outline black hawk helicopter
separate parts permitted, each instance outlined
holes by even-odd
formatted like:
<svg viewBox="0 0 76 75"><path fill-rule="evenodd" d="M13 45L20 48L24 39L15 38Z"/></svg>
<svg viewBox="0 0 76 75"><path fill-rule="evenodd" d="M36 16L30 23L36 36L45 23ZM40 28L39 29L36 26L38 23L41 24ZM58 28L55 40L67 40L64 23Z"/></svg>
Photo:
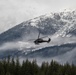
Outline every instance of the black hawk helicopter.
<svg viewBox="0 0 76 75"><path fill-rule="evenodd" d="M42 39L46 37L41 37L40 39L40 34L39 32L38 39L37 39L33 42L38 45L38 44L46 42L49 43L51 40L49 37L48 40L44 40Z"/></svg>

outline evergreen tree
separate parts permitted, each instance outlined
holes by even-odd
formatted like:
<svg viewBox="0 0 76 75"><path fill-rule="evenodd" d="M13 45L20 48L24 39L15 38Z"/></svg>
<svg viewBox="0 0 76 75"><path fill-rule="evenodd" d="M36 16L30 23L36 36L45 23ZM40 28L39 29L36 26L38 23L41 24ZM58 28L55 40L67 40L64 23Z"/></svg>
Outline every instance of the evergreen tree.
<svg viewBox="0 0 76 75"><path fill-rule="evenodd" d="M33 60L32 62L27 59L28 60L22 62L24 63L20 64L18 57L15 62L14 58L13 57L10 61L10 58L9 58L2 61L1 59L0 64L0 75L76 75L76 65L72 64L71 66L69 63L67 63L63 65L60 64L52 60L50 64L47 63L49 62L45 63L47 62L43 62L41 66L37 65L37 64L36 60Z"/></svg>

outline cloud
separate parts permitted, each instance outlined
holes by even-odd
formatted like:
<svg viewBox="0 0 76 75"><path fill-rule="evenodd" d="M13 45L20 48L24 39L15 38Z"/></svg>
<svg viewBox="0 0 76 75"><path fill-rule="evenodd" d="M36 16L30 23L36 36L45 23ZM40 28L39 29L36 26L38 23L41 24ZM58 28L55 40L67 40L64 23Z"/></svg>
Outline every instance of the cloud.
<svg viewBox="0 0 76 75"><path fill-rule="evenodd" d="M29 19L42 15L50 12L61 11L67 8L75 8L76 6L76 0L0 0L0 33L18 24Z"/></svg>

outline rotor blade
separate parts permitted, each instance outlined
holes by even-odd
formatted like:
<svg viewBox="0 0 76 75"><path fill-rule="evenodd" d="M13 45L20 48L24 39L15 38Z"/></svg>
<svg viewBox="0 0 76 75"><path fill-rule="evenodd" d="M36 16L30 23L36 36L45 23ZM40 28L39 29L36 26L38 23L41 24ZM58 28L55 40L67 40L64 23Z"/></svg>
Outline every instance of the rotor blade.
<svg viewBox="0 0 76 75"><path fill-rule="evenodd" d="M27 41L34 41L36 39L30 39Z"/></svg>
<svg viewBox="0 0 76 75"><path fill-rule="evenodd" d="M49 36L42 36L44 37L39 37L41 38L45 38Z"/></svg>
<svg viewBox="0 0 76 75"><path fill-rule="evenodd" d="M40 33L39 31L38 38L40 37Z"/></svg>

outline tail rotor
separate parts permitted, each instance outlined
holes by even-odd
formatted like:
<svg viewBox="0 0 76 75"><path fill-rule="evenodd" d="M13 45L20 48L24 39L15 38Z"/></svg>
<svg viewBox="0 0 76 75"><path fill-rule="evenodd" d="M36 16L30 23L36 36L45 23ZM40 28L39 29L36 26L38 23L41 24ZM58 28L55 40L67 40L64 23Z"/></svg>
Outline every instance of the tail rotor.
<svg viewBox="0 0 76 75"><path fill-rule="evenodd" d="M50 37L47 42L49 43L51 41Z"/></svg>

